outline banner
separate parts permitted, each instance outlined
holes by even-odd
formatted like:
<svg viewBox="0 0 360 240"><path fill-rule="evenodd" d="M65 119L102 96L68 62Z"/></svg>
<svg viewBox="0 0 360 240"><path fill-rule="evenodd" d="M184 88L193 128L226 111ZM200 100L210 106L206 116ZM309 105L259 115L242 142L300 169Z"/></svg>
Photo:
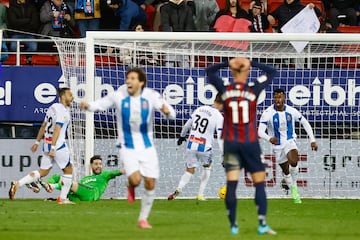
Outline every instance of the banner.
<svg viewBox="0 0 360 240"><path fill-rule="evenodd" d="M260 115L265 107L272 104L272 89L279 87L283 88L287 94L286 103L294 106L301 111L306 118L311 121L343 122L350 121L359 121L360 112L359 108L360 82L360 70L347 69L282 69L273 82L259 100L258 114ZM56 89L64 80L61 75L61 67L3 67L0 82L0 121L42 121L47 109L52 103L57 102ZM147 86L155 88L164 95L167 101L176 108L177 117L181 119L187 119L193 109L200 105L211 105L216 94L215 88L206 81L204 69L160 68L150 68L146 69L148 81ZM123 68L122 70L106 75L102 78L99 68L95 78L95 98L100 98L103 94L114 90L115 86L111 86L111 78L123 78L127 69ZM76 101L81 101L77 93L86 94L84 83L78 83L77 78L69 78ZM229 81L230 71L222 70L221 74L225 83ZM251 82L258 76L258 71L251 71Z"/></svg>
<svg viewBox="0 0 360 240"><path fill-rule="evenodd" d="M298 139L298 144L300 157L299 166L298 183L300 195L305 198L360 198L360 155L358 150L360 146L359 142L354 140L344 140L316 139L320 149L316 152L310 150L310 142L305 139ZM7 197L11 181L20 179L30 172L38 169L41 159L41 152L31 153L30 148L34 140L8 140L0 139L0 196ZM185 169L185 146L176 147L176 139L155 139L155 145L163 147L158 152L160 164L160 177L157 181L156 197L165 198L174 191ZM281 189L280 184L283 177L279 166L275 161L268 142L261 141L261 146L265 156L267 195L271 198L287 197L291 199L291 195L286 195ZM122 163L118 157L118 150L115 146L115 139L110 140L95 140L96 153L102 156L104 169L118 169L122 167ZM205 196L211 198L216 198L218 189L225 184L225 176L219 149L215 146L211 174L211 179L206 187ZM125 176L121 176L109 182L109 186L103 197L107 198L113 197L126 198L126 183ZM240 176L238 191L238 196L252 198L254 193L253 184L249 175L242 172ZM24 186L16 194L16 198L40 198L55 197L59 195L59 191L54 190L50 195L43 190L36 195ZM197 195L201 170L199 169L192 180L187 186L181 197L193 197ZM61 173L60 169L55 165L49 174ZM142 189L138 189L140 197ZM349 150L348 146L353 146Z"/></svg>

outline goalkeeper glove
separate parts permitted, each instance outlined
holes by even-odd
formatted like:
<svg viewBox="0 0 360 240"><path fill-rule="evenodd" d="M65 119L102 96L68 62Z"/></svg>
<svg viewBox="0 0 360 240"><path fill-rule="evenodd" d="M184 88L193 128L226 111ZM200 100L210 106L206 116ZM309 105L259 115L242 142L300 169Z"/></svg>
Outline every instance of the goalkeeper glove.
<svg viewBox="0 0 360 240"><path fill-rule="evenodd" d="M181 145L182 143L182 142L186 141L186 138L184 137L179 137L178 142L177 140L177 145Z"/></svg>

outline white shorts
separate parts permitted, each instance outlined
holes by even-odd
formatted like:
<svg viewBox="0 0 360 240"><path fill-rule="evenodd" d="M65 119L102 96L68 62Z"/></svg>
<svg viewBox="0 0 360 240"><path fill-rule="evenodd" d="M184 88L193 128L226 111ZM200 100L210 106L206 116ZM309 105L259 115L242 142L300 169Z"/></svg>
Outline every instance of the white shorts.
<svg viewBox="0 0 360 240"><path fill-rule="evenodd" d="M187 149L185 154L186 162L186 167L189 168L195 168L199 166L199 164L202 166L210 165L212 162L212 151L203 152L199 152L194 150L191 150Z"/></svg>
<svg viewBox="0 0 360 240"><path fill-rule="evenodd" d="M151 147L143 150L139 150L123 148L119 149L120 155L120 159L122 160L127 177L131 175L136 171L140 171L141 175L145 177L154 178L156 179L159 178L159 163L157 153L155 147Z"/></svg>
<svg viewBox="0 0 360 240"><path fill-rule="evenodd" d="M50 159L49 154L47 151L44 151L42 157L40 167L40 169L50 169L53 165L54 161L58 165L60 169L64 169L68 164L72 162L70 157L70 153L69 149L65 144L65 146L55 151L55 157Z"/></svg>
<svg viewBox="0 0 360 240"><path fill-rule="evenodd" d="M291 140L287 140L283 145L278 148L277 147L273 147L273 152L275 156L276 161L279 165L280 164L284 163L288 161L287 157L287 153L291 150L295 149L298 150L296 143L297 142L293 139L289 139Z"/></svg>

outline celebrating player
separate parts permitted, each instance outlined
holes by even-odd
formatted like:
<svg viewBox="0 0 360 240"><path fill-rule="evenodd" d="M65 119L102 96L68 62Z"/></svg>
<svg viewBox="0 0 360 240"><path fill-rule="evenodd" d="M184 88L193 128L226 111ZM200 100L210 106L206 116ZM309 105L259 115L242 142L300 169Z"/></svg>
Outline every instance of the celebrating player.
<svg viewBox="0 0 360 240"><path fill-rule="evenodd" d="M258 131L258 135L271 143L274 155L277 162L280 166L284 175L284 178L291 191L294 203L300 203L302 202L299 195L297 185L298 163L298 149L296 144L295 121L300 122L304 127L311 141L311 149L316 151L318 147L311 127L309 123L302 115L299 111L292 107L285 104L285 93L283 89L276 89L274 92L274 104L268 107L262 114L260 120Z"/></svg>
<svg viewBox="0 0 360 240"><path fill-rule="evenodd" d="M185 157L186 157L186 170L181 179L174 193L173 193L168 196L168 200L172 200L178 196L194 174L195 170L199 163L203 166L203 171L201 175L201 181L197 197L197 200L205 200L204 195L204 191L210 176L210 169L212 162L212 154L214 133L216 132L219 146L222 153L223 149L223 142L221 138L221 132L223 124L223 117L220 112L223 107L221 97L218 93L212 106L202 106L196 109L183 127L178 141L178 145L181 145L183 141L186 141L185 135L190 129Z"/></svg>
<svg viewBox="0 0 360 240"><path fill-rule="evenodd" d="M78 181L73 181L68 197L70 201L95 201L99 200L106 189L110 180L116 177L121 175L125 172L123 169L115 170L103 170L102 159L100 155L94 155L90 160L90 166L92 170L93 174L82 178ZM49 193L55 189L62 190L61 176L56 174L44 181L40 180L39 182ZM37 187L33 183L30 187ZM35 192L39 191L31 189Z"/></svg>
<svg viewBox="0 0 360 240"><path fill-rule="evenodd" d="M159 163L157 153L153 141L153 118L154 110L160 111L168 118L175 118L175 110L164 100L158 92L146 87L146 75L142 69L138 68L132 68L126 72L126 76L125 85L121 86L118 90L100 99L90 103L82 102L79 106L90 111L102 111L115 106L117 110L118 142L120 149L120 157L123 161L126 174L128 178L128 201L131 203L135 201L135 193L134 188L140 184L143 177L144 179L145 192L141 202L141 208L138 223L138 228L152 228L147 219L150 213L154 199L155 180L159 177Z"/></svg>
<svg viewBox="0 0 360 240"><path fill-rule="evenodd" d="M72 204L72 202L68 200L67 196L71 187L72 179L72 167L69 150L65 140L67 130L70 120L70 106L73 101L73 96L71 90L68 88L59 88L58 91L59 99L59 103L55 103L51 105L46 114L45 119L40 128L35 142L31 148L32 152L36 151L42 138L44 141L42 145L43 153L40 168L39 170L34 171L17 181L12 181L9 193L9 198L13 199L18 188L26 184L38 181L42 177L47 176L53 166L53 162L56 162L59 167L63 170L62 180L63 184L58 202L60 204Z"/></svg>
<svg viewBox="0 0 360 240"><path fill-rule="evenodd" d="M224 102L224 124L222 134L224 141L224 164L227 182L225 202L230 223L230 233L234 235L239 231L236 215L237 201L236 192L240 171L243 168L250 173L255 187L255 201L257 208L259 225L257 230L259 234L277 234L266 224L267 201L265 189L265 168L261 158L262 156L257 133L256 109L257 99L261 91L266 88L274 76L276 71L273 67L253 61L251 63L248 58L236 57L227 62L216 64L207 68L207 73L210 83L214 85L221 95ZM235 82L226 87L222 80L217 74L218 70L225 67L229 67ZM267 73L259 77L256 81L251 83L247 82L250 71L250 66L259 68Z"/></svg>

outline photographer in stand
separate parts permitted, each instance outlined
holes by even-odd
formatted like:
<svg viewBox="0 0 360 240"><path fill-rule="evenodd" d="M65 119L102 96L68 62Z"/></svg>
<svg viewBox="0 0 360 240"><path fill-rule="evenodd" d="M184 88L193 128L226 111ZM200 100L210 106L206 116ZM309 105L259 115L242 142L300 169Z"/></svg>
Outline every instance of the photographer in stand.
<svg viewBox="0 0 360 240"><path fill-rule="evenodd" d="M71 12L69 6L62 0L52 0L50 1L46 1L43 5L40 10L40 20L42 25L41 28L41 34L43 35L59 37L64 37L69 38L73 37L72 29L75 25L75 19L71 16Z"/></svg>

